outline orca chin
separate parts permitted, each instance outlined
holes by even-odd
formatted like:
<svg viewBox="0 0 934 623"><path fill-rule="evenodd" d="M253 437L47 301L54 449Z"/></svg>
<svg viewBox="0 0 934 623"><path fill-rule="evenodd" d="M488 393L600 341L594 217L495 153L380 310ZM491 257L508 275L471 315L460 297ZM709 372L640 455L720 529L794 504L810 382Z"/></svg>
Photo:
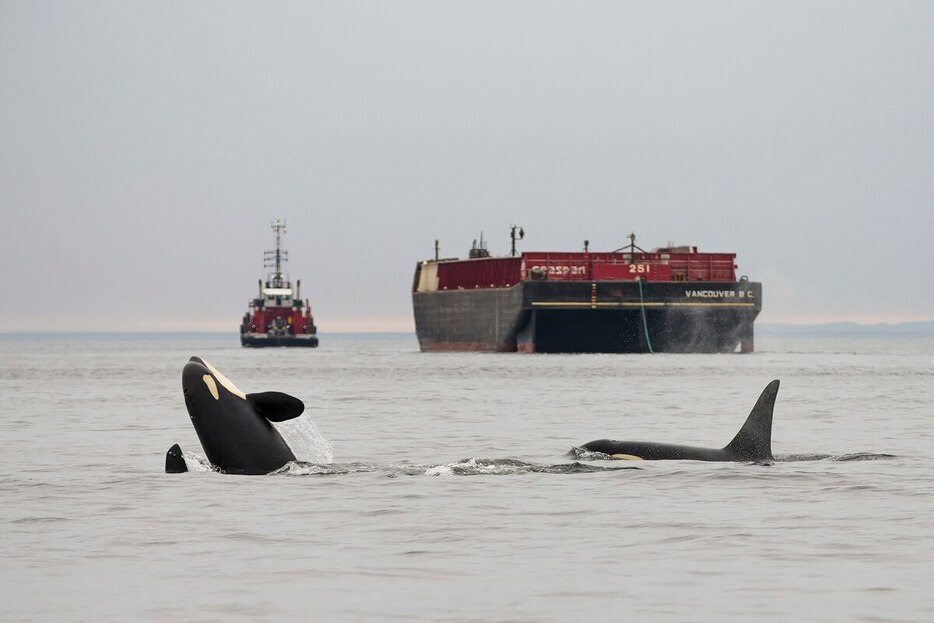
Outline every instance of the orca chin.
<svg viewBox="0 0 934 623"><path fill-rule="evenodd" d="M651 442L631 441L621 441L605 439L591 441L580 447L590 452L602 453L617 459L728 461L747 462L772 462L771 437L773 411L780 381L774 380L765 387L743 426L730 443L719 449Z"/></svg>
<svg viewBox="0 0 934 623"><path fill-rule="evenodd" d="M187 411L207 457L213 467L222 472L240 474L268 474L295 460L294 454L271 422L281 422L300 416L304 410L304 404L297 398L280 392L244 393L208 362L198 357L192 357L184 367L182 374L182 388ZM166 473L178 473L188 471L181 449L176 443L166 454Z"/></svg>

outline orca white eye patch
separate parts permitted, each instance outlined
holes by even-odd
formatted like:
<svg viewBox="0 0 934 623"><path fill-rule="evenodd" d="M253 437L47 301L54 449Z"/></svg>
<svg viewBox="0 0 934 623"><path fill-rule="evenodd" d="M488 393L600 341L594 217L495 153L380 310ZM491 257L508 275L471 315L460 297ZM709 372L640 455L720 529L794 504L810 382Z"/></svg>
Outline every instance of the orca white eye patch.
<svg viewBox="0 0 934 623"><path fill-rule="evenodd" d="M213 377L209 374L205 374L202 378L205 384L208 388L215 400L219 400L219 394L217 386Z"/></svg>
<svg viewBox="0 0 934 623"><path fill-rule="evenodd" d="M204 364L209 370L217 381L231 393L243 399L246 399L246 395L238 388L226 377L212 366L209 362L202 360ZM216 387L212 393L217 399Z"/></svg>

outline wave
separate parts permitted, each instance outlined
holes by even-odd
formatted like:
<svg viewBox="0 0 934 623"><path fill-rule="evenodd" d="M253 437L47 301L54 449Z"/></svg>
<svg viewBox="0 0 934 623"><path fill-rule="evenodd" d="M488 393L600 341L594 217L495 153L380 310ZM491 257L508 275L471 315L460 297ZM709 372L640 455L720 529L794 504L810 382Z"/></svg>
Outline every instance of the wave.
<svg viewBox="0 0 934 623"><path fill-rule="evenodd" d="M513 475L531 473L556 474L577 474L596 473L638 468L632 465L622 466L610 466L590 465L577 462L557 464L540 464L505 458L466 458L455 462L442 464L374 464L358 462L350 463L317 463L301 461L294 461L268 474L274 476L336 476L369 473L380 473L388 477L413 476L456 476ZM183 457L190 472L220 472L203 456L183 451Z"/></svg>
<svg viewBox="0 0 934 623"><path fill-rule="evenodd" d="M775 458L776 462L818 461L824 460L841 462L854 461L888 460L897 458L896 455L881 453L859 452L839 455L823 454L795 454L776 456Z"/></svg>
<svg viewBox="0 0 934 623"><path fill-rule="evenodd" d="M377 464L358 463L340 464L314 464L295 461L272 473L278 475L303 476L313 475L322 476L361 473L384 473L387 477L410 476L456 476L513 475L531 473L558 474L577 474L616 471L623 469L634 469L634 466L602 466L588 465L577 462L558 464L540 464L505 458L466 458L455 462L435 465Z"/></svg>
<svg viewBox="0 0 934 623"><path fill-rule="evenodd" d="M609 461L618 462L622 460L600 452L591 452L579 447L573 447L566 455L577 460L569 463L549 464L532 463L510 458L465 458L455 462L440 464L375 464L359 462L345 463L315 462L297 460L289 463L268 475L303 476L335 476L368 473L382 473L388 477L409 476L460 476L513 475L529 473L558 474L576 474L595 473L641 468L633 464L608 466L585 463L580 461ZM800 454L778 455L774 457L774 463L814 461L830 461L839 462L885 460L896 459L896 455L881 453L859 452L839 455L823 454ZM183 456L189 472L220 472L204 456L183 451Z"/></svg>

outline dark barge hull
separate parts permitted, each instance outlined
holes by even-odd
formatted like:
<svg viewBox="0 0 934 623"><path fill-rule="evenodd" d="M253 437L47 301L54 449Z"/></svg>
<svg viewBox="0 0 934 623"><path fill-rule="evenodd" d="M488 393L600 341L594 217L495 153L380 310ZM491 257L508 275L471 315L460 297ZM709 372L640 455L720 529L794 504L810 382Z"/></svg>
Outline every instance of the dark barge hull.
<svg viewBox="0 0 934 623"><path fill-rule="evenodd" d="M748 352L754 349L754 321L762 307L761 282L644 282L634 281L564 282L531 280L506 288L449 290L412 293L417 337L422 351L477 351L567 353L646 353L650 352L695 353Z"/></svg>
<svg viewBox="0 0 934 623"><path fill-rule="evenodd" d="M264 334L259 334L241 333L241 346L250 347L318 347L318 338L313 335L284 335L280 336Z"/></svg>

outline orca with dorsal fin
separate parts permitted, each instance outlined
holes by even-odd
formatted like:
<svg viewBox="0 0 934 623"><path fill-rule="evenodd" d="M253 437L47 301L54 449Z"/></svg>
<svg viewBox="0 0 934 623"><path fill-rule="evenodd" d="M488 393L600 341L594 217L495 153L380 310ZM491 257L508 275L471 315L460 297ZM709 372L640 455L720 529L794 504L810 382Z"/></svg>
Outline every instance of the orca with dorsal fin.
<svg viewBox="0 0 934 623"><path fill-rule="evenodd" d="M722 449L706 448L653 442L621 441L604 439L592 441L581 446L587 451L603 453L614 458L653 460L681 460L764 462L773 460L771 449L771 436L773 409L779 386L779 380L773 380L764 389L743 426L730 443Z"/></svg>
<svg viewBox="0 0 934 623"><path fill-rule="evenodd" d="M191 420L210 463L220 471L233 474L267 474L296 459L292 451L271 422L281 422L300 416L305 407L301 400L282 392L269 392L245 394L208 362L198 357L192 357L183 369L182 384L185 402ZM176 444L166 453L166 473L176 473L188 471L180 447Z"/></svg>

